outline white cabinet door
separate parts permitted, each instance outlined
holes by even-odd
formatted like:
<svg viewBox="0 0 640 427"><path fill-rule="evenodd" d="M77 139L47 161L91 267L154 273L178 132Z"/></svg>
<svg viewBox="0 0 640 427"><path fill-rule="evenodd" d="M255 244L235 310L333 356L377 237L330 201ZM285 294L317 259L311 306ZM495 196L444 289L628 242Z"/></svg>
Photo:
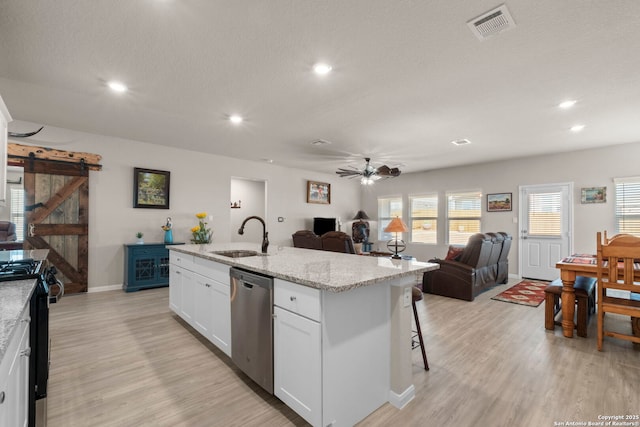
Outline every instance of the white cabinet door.
<svg viewBox="0 0 640 427"><path fill-rule="evenodd" d="M274 392L276 396L311 424L315 426L320 426L322 421L322 403L321 399L322 385L321 354L321 324L275 306L274 314Z"/></svg>
<svg viewBox="0 0 640 427"><path fill-rule="evenodd" d="M179 315L181 314L182 300L182 283L183 279L184 269L180 268L173 264L170 264L169 303L170 309Z"/></svg>
<svg viewBox="0 0 640 427"><path fill-rule="evenodd" d="M194 277L195 273L187 270L182 270L182 294L181 292L182 305L180 311L180 316L191 325L195 327L194 321L196 309L196 289L197 285Z"/></svg>
<svg viewBox="0 0 640 427"><path fill-rule="evenodd" d="M226 354L231 358L231 324L230 301L230 283L225 284L211 280L211 305L212 321L210 337L211 341Z"/></svg>
<svg viewBox="0 0 640 427"><path fill-rule="evenodd" d="M194 326L201 334L209 339L210 335L212 321L211 294L211 287L212 280L194 272L195 292L195 305Z"/></svg>
<svg viewBox="0 0 640 427"><path fill-rule="evenodd" d="M16 326L15 334L9 343L6 352L3 357L0 367L0 426L11 426L26 427L28 424L28 378L29 352L29 343L28 310L26 311L27 316L23 315L23 320L20 324Z"/></svg>

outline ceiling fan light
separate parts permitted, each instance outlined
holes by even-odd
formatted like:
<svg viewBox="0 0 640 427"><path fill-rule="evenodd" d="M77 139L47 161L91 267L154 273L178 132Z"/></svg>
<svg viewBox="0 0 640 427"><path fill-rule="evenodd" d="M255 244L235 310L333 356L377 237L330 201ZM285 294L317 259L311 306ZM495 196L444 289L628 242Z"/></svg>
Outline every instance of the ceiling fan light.
<svg viewBox="0 0 640 427"><path fill-rule="evenodd" d="M371 185L375 182L374 181L371 177L367 177L363 176L360 181L362 185Z"/></svg>

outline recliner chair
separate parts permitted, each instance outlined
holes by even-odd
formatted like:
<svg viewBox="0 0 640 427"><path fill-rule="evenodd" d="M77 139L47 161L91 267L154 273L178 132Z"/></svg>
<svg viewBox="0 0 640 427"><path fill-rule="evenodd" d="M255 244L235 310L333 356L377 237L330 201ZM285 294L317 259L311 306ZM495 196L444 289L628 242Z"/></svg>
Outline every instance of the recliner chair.
<svg viewBox="0 0 640 427"><path fill-rule="evenodd" d="M17 241L16 230L16 224L12 222L6 221L0 221L0 242L11 241Z"/></svg>
<svg viewBox="0 0 640 427"><path fill-rule="evenodd" d="M340 252L343 253L356 254L353 242L352 237L343 232L337 231L331 231L322 235L320 238L322 242L322 249L326 251Z"/></svg>

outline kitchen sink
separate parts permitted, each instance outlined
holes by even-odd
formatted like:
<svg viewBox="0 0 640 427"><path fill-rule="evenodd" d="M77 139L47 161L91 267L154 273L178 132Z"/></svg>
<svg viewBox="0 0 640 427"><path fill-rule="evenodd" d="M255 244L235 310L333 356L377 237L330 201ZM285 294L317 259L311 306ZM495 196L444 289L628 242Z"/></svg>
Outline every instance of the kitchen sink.
<svg viewBox="0 0 640 427"><path fill-rule="evenodd" d="M260 255L257 251L247 250L224 250L222 251L212 251L212 253L232 258L235 258L248 257Z"/></svg>

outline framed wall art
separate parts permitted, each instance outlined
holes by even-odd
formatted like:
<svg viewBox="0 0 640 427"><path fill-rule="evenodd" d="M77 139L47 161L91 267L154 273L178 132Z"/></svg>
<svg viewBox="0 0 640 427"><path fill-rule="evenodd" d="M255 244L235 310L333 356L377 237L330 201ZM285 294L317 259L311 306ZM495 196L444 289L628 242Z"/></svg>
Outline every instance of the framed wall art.
<svg viewBox="0 0 640 427"><path fill-rule="evenodd" d="M169 209L170 183L170 172L164 171L140 168L134 168L134 186L133 190L134 200L134 208Z"/></svg>
<svg viewBox="0 0 640 427"><path fill-rule="evenodd" d="M588 188L581 188L581 204L606 203L606 187L592 187Z"/></svg>
<svg viewBox="0 0 640 427"><path fill-rule="evenodd" d="M312 181L307 181L307 203L327 204L331 204L331 184L327 183L318 182Z"/></svg>
<svg viewBox="0 0 640 427"><path fill-rule="evenodd" d="M492 194L487 194L487 212L499 212L512 211L512 193L494 193Z"/></svg>

